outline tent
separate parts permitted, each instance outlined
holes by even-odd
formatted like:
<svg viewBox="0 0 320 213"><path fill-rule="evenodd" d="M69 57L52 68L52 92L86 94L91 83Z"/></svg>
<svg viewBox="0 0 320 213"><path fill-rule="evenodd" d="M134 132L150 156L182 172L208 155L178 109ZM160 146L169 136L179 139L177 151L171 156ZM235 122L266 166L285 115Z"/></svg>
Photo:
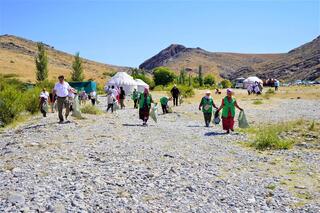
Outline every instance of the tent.
<svg viewBox="0 0 320 213"><path fill-rule="evenodd" d="M124 90L126 94L127 95L133 94L132 93L135 88L137 89L137 83L131 76L124 72L119 72L111 78L106 84L105 88L109 86L113 86L118 87L118 88L123 87Z"/></svg>
<svg viewBox="0 0 320 213"><path fill-rule="evenodd" d="M74 88L78 91L84 91L88 94L93 91L96 91L97 89L97 87L96 82L92 81L84 81L82 82L68 82L70 86Z"/></svg>
<svg viewBox="0 0 320 213"><path fill-rule="evenodd" d="M138 92L139 92L143 93L145 88L148 88L149 90L149 85L144 82L143 80L139 79L135 79L135 80L137 84L137 88Z"/></svg>
<svg viewBox="0 0 320 213"><path fill-rule="evenodd" d="M243 81L243 86L245 89L250 85L256 84L254 83L256 82L261 83L261 85L263 85L263 81L257 77L256 76L252 76L250 77L249 77Z"/></svg>

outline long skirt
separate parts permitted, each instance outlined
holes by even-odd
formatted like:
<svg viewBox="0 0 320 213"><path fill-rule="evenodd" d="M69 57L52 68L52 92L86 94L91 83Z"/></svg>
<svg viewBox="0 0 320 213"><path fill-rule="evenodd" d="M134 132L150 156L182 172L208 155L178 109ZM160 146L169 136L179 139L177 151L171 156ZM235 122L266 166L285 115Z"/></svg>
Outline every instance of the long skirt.
<svg viewBox="0 0 320 213"><path fill-rule="evenodd" d="M225 118L223 116L222 118L222 122L223 130L230 130L232 129L233 131L234 125L234 116L233 118L230 114L229 116Z"/></svg>
<svg viewBox="0 0 320 213"><path fill-rule="evenodd" d="M149 117L150 108L146 107L142 107L144 108L139 109L139 118L144 121L147 121Z"/></svg>

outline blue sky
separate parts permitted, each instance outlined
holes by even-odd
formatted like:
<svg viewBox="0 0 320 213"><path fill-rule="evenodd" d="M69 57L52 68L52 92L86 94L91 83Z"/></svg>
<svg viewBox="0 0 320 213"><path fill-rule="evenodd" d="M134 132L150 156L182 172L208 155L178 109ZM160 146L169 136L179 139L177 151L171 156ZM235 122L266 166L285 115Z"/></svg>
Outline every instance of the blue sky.
<svg viewBox="0 0 320 213"><path fill-rule="evenodd" d="M171 44L176 43L182 44L188 47L200 47L209 51L220 52L268 53L286 52L313 39L320 34L320 0L307 0L303 1L289 0L258 0L254 1L230 0L225 1L193 0L178 0L174 1L164 0L152 1L122 0L118 1L96 0L0 0L0 34L11 34L52 45L57 49L73 54L79 50L81 56L101 62L118 65L131 66L137 66L145 60Z"/></svg>

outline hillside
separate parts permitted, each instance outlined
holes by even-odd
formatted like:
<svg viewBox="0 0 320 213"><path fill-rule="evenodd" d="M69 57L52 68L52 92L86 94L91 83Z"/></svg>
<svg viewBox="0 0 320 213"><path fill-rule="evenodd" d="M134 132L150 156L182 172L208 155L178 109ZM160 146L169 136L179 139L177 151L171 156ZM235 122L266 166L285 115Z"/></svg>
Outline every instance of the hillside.
<svg viewBox="0 0 320 213"><path fill-rule="evenodd" d="M249 54L231 53L209 52L200 48L187 48L182 45L174 44L161 51L156 55L147 60L138 67L150 71L154 68L160 66L166 66L178 72L180 70L184 68L191 73L196 73L200 64L202 66L205 73L212 73L223 78L234 79L241 76L246 77L252 75L256 75L262 78L278 78L282 80L309 79L313 80L319 78L320 74L319 68L320 66L320 54L319 37L312 41L287 53L275 54Z"/></svg>
<svg viewBox="0 0 320 213"><path fill-rule="evenodd" d="M0 38L0 74L13 74L17 75L19 79L26 81L35 82L35 65L34 58L37 52L37 47L36 42L22 38L10 35L2 35ZM68 77L70 76L71 68L74 56L70 54L54 49L54 47L45 44L48 55L49 61L48 70L49 68L49 79L55 79L62 74ZM100 63L85 59L83 59L83 63L85 75L85 79L93 79L102 84L104 84L106 80L106 74L115 71L122 71L127 69L126 67L122 67L116 66Z"/></svg>

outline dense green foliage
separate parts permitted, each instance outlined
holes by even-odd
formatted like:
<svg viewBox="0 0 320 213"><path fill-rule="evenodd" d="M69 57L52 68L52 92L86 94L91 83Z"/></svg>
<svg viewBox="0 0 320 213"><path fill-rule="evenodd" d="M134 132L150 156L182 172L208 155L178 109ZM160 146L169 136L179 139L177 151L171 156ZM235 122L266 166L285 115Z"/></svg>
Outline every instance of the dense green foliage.
<svg viewBox="0 0 320 213"><path fill-rule="evenodd" d="M195 93L193 88L185 85L179 85L181 84L177 85L177 87L179 90L181 94L181 96L186 97L184 98L189 97L195 96L194 95ZM157 91L167 91L169 96L171 96L170 92L173 87L173 84L170 84L166 86L159 85L157 86L152 90Z"/></svg>
<svg viewBox="0 0 320 213"><path fill-rule="evenodd" d="M232 87L232 84L229 80L225 79L220 82L221 83L221 87L224 88L228 88Z"/></svg>
<svg viewBox="0 0 320 213"><path fill-rule="evenodd" d="M214 76L210 74L209 74L205 76L204 80L204 84L207 85L213 86L214 85L216 81Z"/></svg>
<svg viewBox="0 0 320 213"><path fill-rule="evenodd" d="M153 70L153 72L155 85L161 85L165 86L169 84L170 83L174 82L174 81L176 77L175 73L170 69L166 67L158 67Z"/></svg>
<svg viewBox="0 0 320 213"><path fill-rule="evenodd" d="M22 94L15 89L15 88L11 86L8 86L4 88L6 89L1 90L0 93L0 125L2 126L6 125L10 123L19 116L20 113L24 110L24 106L22 101Z"/></svg>
<svg viewBox="0 0 320 213"><path fill-rule="evenodd" d="M45 50L44 44L42 43L37 43L38 53L36 57L35 56L36 70L36 77L37 81L43 81L47 79L48 77L48 59L47 54Z"/></svg>
<svg viewBox="0 0 320 213"><path fill-rule="evenodd" d="M9 124L19 117L22 112L28 112L32 114L39 112L39 95L42 89L46 87L49 92L53 87L53 82L45 81L39 82L35 85L29 84L24 83L10 76L6 76L0 75L0 125L3 126Z"/></svg>
<svg viewBox="0 0 320 213"><path fill-rule="evenodd" d="M77 52L74 57L74 61L72 65L71 80L74 81L82 81L84 80L84 76L82 63L81 59L79 55L79 52Z"/></svg>

